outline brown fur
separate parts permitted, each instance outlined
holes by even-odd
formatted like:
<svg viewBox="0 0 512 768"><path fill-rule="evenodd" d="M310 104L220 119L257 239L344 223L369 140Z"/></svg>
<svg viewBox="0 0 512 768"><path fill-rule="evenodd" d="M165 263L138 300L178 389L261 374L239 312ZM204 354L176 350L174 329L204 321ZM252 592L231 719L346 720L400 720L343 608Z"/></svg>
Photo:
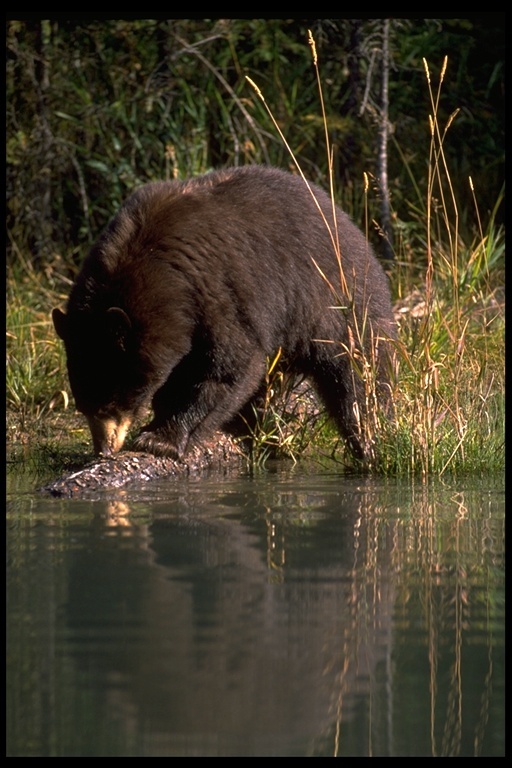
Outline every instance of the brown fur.
<svg viewBox="0 0 512 768"><path fill-rule="evenodd" d="M273 358L280 347L293 371L310 376L337 426L358 457L368 452L354 408L365 415L365 385L355 373L350 357L365 354L376 359L382 396L386 389L390 340L395 334L387 278L361 232L340 209L335 210L341 257L341 273L333 242L336 237L330 198L312 184L318 207L303 179L275 169L253 166L211 173L185 182L159 182L144 186L127 199L87 258L69 298L67 314L54 310L54 326L66 345L71 386L78 408L88 417L97 453L120 450L127 427L147 403L153 406L154 418L135 440L136 449L179 457L231 420L255 396L264 378L267 357Z"/></svg>

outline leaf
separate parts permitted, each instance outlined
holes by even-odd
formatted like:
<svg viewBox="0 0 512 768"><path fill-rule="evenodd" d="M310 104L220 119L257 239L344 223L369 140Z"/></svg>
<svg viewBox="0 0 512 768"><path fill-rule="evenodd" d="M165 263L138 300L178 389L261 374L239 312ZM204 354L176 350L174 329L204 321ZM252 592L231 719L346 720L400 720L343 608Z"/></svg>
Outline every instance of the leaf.
<svg viewBox="0 0 512 768"><path fill-rule="evenodd" d="M98 160L93 159L86 161L86 165L89 167L99 171L107 176L110 172L110 168L103 162Z"/></svg>

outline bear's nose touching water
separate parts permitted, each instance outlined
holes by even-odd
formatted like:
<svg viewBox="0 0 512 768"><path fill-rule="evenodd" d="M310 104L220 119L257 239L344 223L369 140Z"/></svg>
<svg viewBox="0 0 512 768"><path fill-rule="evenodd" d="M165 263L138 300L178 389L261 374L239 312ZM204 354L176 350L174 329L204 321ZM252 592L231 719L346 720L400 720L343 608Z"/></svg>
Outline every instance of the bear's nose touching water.
<svg viewBox="0 0 512 768"><path fill-rule="evenodd" d="M375 372L376 397L387 400L395 330L387 277L362 232L317 185L307 184L301 177L271 167L250 166L213 172L190 180L149 183L133 193L120 208L86 258L70 294L66 310L53 309L53 325L65 344L70 385L78 408L88 420L96 454L120 451L131 423L150 405L154 416L135 439L133 449L178 459L231 421L257 396L265 377L267 362L280 352L290 371L309 377L339 431L357 458L365 459L369 448L364 432L364 416L367 405L363 360L369 360Z"/></svg>

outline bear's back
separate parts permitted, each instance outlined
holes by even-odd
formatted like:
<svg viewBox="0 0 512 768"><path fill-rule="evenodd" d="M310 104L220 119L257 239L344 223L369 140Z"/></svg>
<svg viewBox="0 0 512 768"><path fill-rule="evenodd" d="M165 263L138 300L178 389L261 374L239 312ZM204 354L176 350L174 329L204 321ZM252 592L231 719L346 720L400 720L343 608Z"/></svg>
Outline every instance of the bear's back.
<svg viewBox="0 0 512 768"><path fill-rule="evenodd" d="M124 267L130 259L148 258L156 251L165 251L170 257L191 247L200 250L206 246L212 257L225 258L236 270L240 265L251 269L257 256L259 269L294 268L309 274L313 258L330 278L340 272L336 252L338 247L347 270L371 251L363 235L346 214L337 207L333 217L333 206L327 194L318 186L307 183L300 177L274 168L261 166L246 166L218 171L184 181L154 182L143 186L129 197L112 220L92 253L92 260L100 261L109 273Z"/></svg>
<svg viewBox="0 0 512 768"><path fill-rule="evenodd" d="M144 284L146 295L154 295L156 307L169 279L181 292L199 297L203 308L218 306L216 310L254 316L255 305L263 316L271 311L275 321L291 327L292 315L301 324L307 313L319 317L342 296L363 310L362 301L371 301L374 320L382 319L382 325L390 328L389 295L387 279L364 236L346 214L336 207L334 216L331 200L323 190L290 173L264 166L247 166L217 171L185 181L154 182L143 186L128 198L111 222L86 261L79 282L78 295L88 291L96 302L101 301L98 286L103 286L103 303L116 302L120 295L129 306L137 304Z"/></svg>

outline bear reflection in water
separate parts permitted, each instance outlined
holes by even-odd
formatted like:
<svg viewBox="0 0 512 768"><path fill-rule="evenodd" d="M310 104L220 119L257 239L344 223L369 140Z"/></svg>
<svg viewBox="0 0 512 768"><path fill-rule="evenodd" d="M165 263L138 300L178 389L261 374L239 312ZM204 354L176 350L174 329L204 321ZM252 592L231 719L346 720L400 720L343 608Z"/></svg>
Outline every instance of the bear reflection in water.
<svg viewBox="0 0 512 768"><path fill-rule="evenodd" d="M126 200L86 259L72 289L65 312L54 308L52 322L65 344L70 385L77 407L88 419L96 454L119 452L132 422L150 405L154 418L133 441L135 450L179 458L220 429L234 423L236 416L259 397L268 361L280 351L290 371L309 377L339 430L356 457L365 459L370 449L364 433L365 410L368 399L364 360L370 361L378 398L386 401L395 332L387 278L360 229L318 187L297 176L269 167L251 166L213 172L191 180L149 183L136 191Z"/></svg>

